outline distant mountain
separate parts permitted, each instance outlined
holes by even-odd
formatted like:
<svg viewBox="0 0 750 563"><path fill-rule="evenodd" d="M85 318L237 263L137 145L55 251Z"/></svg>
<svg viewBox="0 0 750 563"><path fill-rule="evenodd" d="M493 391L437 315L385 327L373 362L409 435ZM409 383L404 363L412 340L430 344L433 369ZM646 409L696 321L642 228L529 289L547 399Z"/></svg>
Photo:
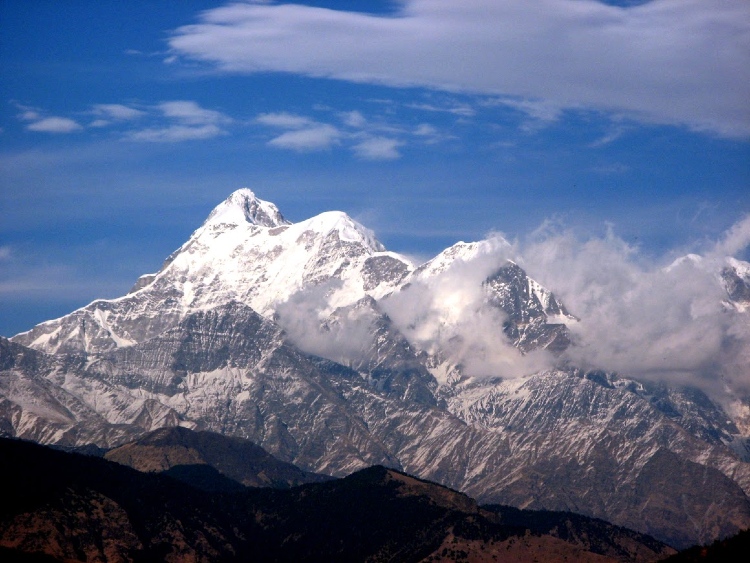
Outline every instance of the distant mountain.
<svg viewBox="0 0 750 563"><path fill-rule="evenodd" d="M546 561L648 561L674 552L650 537L602 523L568 515L544 515L560 524L554 533L540 532L537 525L504 524L506 508L490 512L479 507L472 499L449 489L382 467L367 468L343 479L284 490L254 489L230 493L205 493L162 475L144 474L103 459L56 451L30 443L1 439L0 461L5 479L0 484L4 501L0 510L0 545L9 557L25 554L47 554L56 560L143 561L372 561L379 560L418 561L466 561L487 560L524 561L532 557ZM578 534L567 533L572 521ZM533 522L539 517L529 513L528 519Z"/></svg>
<svg viewBox="0 0 750 563"><path fill-rule="evenodd" d="M726 536L750 526L750 401L722 405L698 388L660 384L575 366L565 354L577 345L572 335L579 320L553 292L527 275L506 241L498 238L454 245L421 265L383 248L370 231L341 212L329 212L298 223L289 223L275 206L243 188L226 199L156 273L143 276L129 294L113 300L101 300L0 343L0 433L54 445L118 447L161 428L186 428L248 439L281 460L310 472L341 476L378 463L466 492L481 502L582 513L645 532L680 548ZM727 320L744 322L743 290L750 264L729 261L723 278ZM176 447L183 459L208 461L206 452L195 444ZM210 469L175 469L211 481ZM740 367L747 350L733 351ZM161 451L149 463L166 465Z"/></svg>
<svg viewBox="0 0 750 563"><path fill-rule="evenodd" d="M236 437L228 437L209 432L197 432L181 427L168 427L153 431L132 442L111 450L104 455L105 459L125 465L143 472L164 472L188 483L205 482L204 488L215 488L213 472L244 486L286 488L306 483L323 482L332 479L326 476L303 471L295 466L278 460L253 443Z"/></svg>

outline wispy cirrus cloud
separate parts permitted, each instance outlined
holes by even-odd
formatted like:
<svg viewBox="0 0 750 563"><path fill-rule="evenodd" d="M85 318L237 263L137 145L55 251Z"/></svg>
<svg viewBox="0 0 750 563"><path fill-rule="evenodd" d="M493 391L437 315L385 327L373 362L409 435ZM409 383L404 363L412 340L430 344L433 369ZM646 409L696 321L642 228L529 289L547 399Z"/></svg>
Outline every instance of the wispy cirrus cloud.
<svg viewBox="0 0 750 563"><path fill-rule="evenodd" d="M537 100L505 97L485 101L483 104L490 107L495 106L504 106L520 112L527 117L520 125L520 130L528 132L535 132L544 128L556 122L562 117L564 110L562 106L554 101L546 100Z"/></svg>
<svg viewBox="0 0 750 563"><path fill-rule="evenodd" d="M146 115L146 112L132 107L121 104L94 104L93 109L95 114L107 117L111 119L120 120L130 120L137 119Z"/></svg>
<svg viewBox="0 0 750 563"><path fill-rule="evenodd" d="M405 106L409 108L428 112L447 113L466 118L474 117L476 114L476 110L468 104L439 105L428 103L410 103Z"/></svg>
<svg viewBox="0 0 750 563"><path fill-rule="evenodd" d="M145 111L121 104L95 104L92 108L92 113L98 118L89 124L90 127L104 127L110 125L114 122L130 121L139 119L147 115Z"/></svg>
<svg viewBox="0 0 750 563"><path fill-rule="evenodd" d="M168 43L174 55L205 62L223 71L249 73L275 71L400 87L414 86L548 102L557 107L621 113L644 122L677 125L725 136L743 137L750 136L750 3L745 0L664 0L619 6L594 0L562 1L482 0L404 0L392 14L385 16L291 4L233 4L201 12L198 23L177 28Z"/></svg>
<svg viewBox="0 0 750 563"><path fill-rule="evenodd" d="M177 142L208 139L224 134L223 130L217 126L212 124L206 124L198 126L172 125L166 127L148 128L132 132L128 135L128 139L136 141L159 142Z"/></svg>
<svg viewBox="0 0 750 563"><path fill-rule="evenodd" d="M234 122L230 117L218 111L204 108L194 101L178 100L159 103L153 109L167 122L157 126L131 131L127 134L127 138L136 141L159 142L177 142L210 139L228 133L224 127Z"/></svg>
<svg viewBox="0 0 750 563"><path fill-rule="evenodd" d="M299 115L285 112L260 114L256 117L255 122L273 129L280 129L284 131L267 142L272 147L303 152L310 152L328 150L335 146L344 145L348 148L359 158L365 160L391 160L400 158L398 147L404 145L405 141L394 136L401 132L400 128L381 123L372 123L359 111L354 110L346 112L339 112L337 116L339 121L336 125Z"/></svg>
<svg viewBox="0 0 750 563"><path fill-rule="evenodd" d="M313 125L315 122L309 118L284 112L279 112L277 113L267 113L261 114L256 117L256 122L273 127L278 127L284 129L299 129Z"/></svg>

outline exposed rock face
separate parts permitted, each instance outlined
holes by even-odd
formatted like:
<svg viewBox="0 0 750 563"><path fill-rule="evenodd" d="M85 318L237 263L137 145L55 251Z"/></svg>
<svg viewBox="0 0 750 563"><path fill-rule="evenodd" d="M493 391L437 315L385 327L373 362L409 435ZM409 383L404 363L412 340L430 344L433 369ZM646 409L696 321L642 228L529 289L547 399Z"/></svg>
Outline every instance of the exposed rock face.
<svg viewBox="0 0 750 563"><path fill-rule="evenodd" d="M509 262L486 280L485 285L489 290L489 302L506 312L508 318L503 328L505 333L516 347L525 352L541 348L548 349L555 352L562 352L570 345L570 339L567 327L564 323L549 322L551 318L574 320L563 304L551 293L529 278L518 265Z"/></svg>
<svg viewBox="0 0 750 563"><path fill-rule="evenodd" d="M735 260L731 260L729 265L722 270L721 275L725 285L729 301L732 305L743 311L747 310L750 305L750 267L745 263Z"/></svg>
<svg viewBox="0 0 750 563"><path fill-rule="evenodd" d="M472 376L463 366L473 320L481 318L506 353L525 354L546 350L553 357L572 345L569 326L578 322L558 299L507 258L499 242L459 243L420 267L382 247L367 230L342 213L327 213L297 224L288 224L275 207L243 189L226 200L156 274L142 278L132 293L115 300L97 302L8 340L0 338L0 432L52 444L118 446L161 427L186 427L249 439L271 453L306 470L340 476L376 463L395 468L462 490L481 501L580 512L646 531L677 545L711 540L750 525L750 468L742 410L729 414L698 389L648 385L622 376L565 366L511 379ZM412 307L406 324L398 313ZM666 484L664 477L674 474L681 477ZM744 314L738 305L727 314ZM456 286L468 278L473 286Z"/></svg>

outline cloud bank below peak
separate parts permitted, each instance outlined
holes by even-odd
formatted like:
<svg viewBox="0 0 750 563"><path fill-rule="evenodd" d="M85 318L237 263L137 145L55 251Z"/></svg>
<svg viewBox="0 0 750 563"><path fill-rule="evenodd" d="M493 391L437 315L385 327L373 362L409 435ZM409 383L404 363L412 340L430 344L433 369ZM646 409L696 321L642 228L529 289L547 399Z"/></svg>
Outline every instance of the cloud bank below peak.
<svg viewBox="0 0 750 563"><path fill-rule="evenodd" d="M237 3L203 12L198 23L176 28L169 41L172 54L214 65L221 71L241 73L283 72L400 87L411 86L549 101L562 108L609 111L649 122L679 125L724 136L745 137L750 134L750 5L744 0L658 0L624 8L592 0L541 0L537 2L481 0L404 0L395 13L384 16L290 4Z"/></svg>

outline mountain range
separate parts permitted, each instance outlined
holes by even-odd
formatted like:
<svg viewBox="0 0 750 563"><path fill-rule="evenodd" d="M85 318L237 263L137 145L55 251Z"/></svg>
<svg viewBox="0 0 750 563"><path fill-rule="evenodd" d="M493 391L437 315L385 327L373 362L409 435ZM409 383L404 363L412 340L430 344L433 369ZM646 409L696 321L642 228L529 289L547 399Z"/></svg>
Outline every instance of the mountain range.
<svg viewBox="0 0 750 563"><path fill-rule="evenodd" d="M4 561L344 561L530 561L645 562L673 554L674 550L652 538L611 524L569 513L524 511L504 506L481 507L466 495L382 466L363 469L343 479L285 487L246 488L234 481L236 488L227 490L225 474L192 471L203 464L177 465L166 471L143 473L108 460L58 451L24 441L0 439L0 465L6 478L0 485L4 501L0 511L0 554ZM180 433L158 431L133 445L144 454L130 459L148 459L144 446L168 456L187 441L192 444L190 451L208 455L223 452L228 460L243 458L239 450L258 447L237 439L186 430ZM257 468L273 473L281 464L267 455ZM234 453L225 451L228 444L234 445Z"/></svg>
<svg viewBox="0 0 750 563"><path fill-rule="evenodd" d="M587 322L540 282L529 277L510 243L499 237L454 245L422 265L384 248L373 233L343 213L330 212L292 224L274 206L242 188L216 207L202 226L153 273L141 277L128 294L113 300L98 300L59 319L48 321L10 339L0 339L0 433L48 444L115 448L160 428L181 427L251 440L273 455L308 472L339 477L378 464L462 491L481 502L535 509L572 511L647 533L677 548L712 541L750 526L750 399L738 388L719 398L697 385L677 384L593 368L577 362L575 351L587 346L576 327ZM729 258L715 277L723 289L722 314L747 327L750 264ZM731 344L740 363L749 353L741 340Z"/></svg>

